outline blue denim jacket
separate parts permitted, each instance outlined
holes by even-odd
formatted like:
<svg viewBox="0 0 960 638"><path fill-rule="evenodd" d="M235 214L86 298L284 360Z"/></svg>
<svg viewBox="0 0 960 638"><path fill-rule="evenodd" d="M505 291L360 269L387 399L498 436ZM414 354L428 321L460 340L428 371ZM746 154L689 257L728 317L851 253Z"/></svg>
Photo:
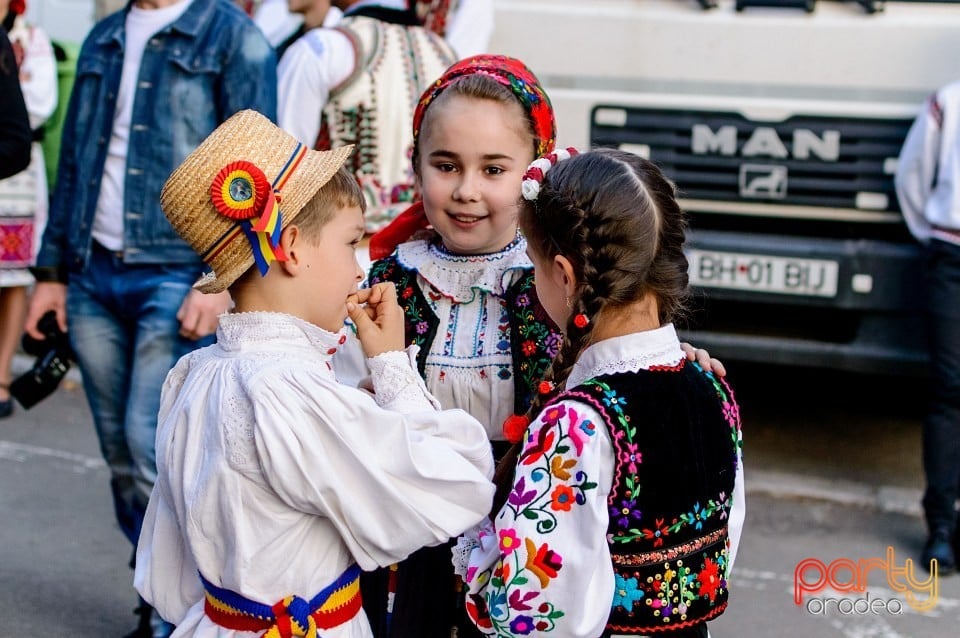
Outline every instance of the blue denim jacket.
<svg viewBox="0 0 960 638"><path fill-rule="evenodd" d="M143 54L132 114L124 193L124 262L132 263L196 264L198 274L202 265L193 250L175 232L162 213L159 202L160 190L170 174L209 133L236 111L249 108L259 111L275 122L277 93L276 58L270 45L250 19L229 0L195 0L182 16L149 39ZM58 178L35 271L40 280L65 280L67 272L83 270L90 255L92 226L115 113L117 94L122 72L126 11L119 11L96 24L82 46L63 132Z"/></svg>

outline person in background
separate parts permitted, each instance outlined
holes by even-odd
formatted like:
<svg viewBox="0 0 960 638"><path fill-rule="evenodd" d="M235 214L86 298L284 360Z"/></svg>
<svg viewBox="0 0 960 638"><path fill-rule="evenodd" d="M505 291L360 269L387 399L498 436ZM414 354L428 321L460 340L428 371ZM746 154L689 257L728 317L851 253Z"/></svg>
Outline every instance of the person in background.
<svg viewBox="0 0 960 638"><path fill-rule="evenodd" d="M8 177L24 170L30 164L32 135L29 119L20 85L19 77L13 49L5 30L0 28L0 179Z"/></svg>
<svg viewBox="0 0 960 638"><path fill-rule="evenodd" d="M900 153L895 179L896 190L905 221L913 236L923 244L927 302L926 310L929 345L931 391L923 427L923 464L926 486L922 502L929 535L921 554L921 563L928 569L932 560L937 560L939 575L953 574L957 567L957 553L960 549L956 503L960 492L960 81L940 88L927 99L909 132Z"/></svg>
<svg viewBox="0 0 960 638"><path fill-rule="evenodd" d="M289 37L300 28L303 18L298 14L291 11L288 6L288 0L263 0L255 10L253 16L254 22L263 33L272 46L276 47Z"/></svg>
<svg viewBox="0 0 960 638"><path fill-rule="evenodd" d="M283 55L289 47L309 30L320 27L334 27L342 19L342 10L332 6L330 0L286 0L287 16L295 16L296 26L292 33L281 39L275 46L278 60L282 59ZM290 24L286 21L280 24ZM279 13L274 10L274 14Z"/></svg>
<svg viewBox="0 0 960 638"><path fill-rule="evenodd" d="M407 0L411 9L426 28L442 36L453 49L458 58L462 59L476 55L490 52L489 47L494 27L494 11L493 0Z"/></svg>
<svg viewBox="0 0 960 638"><path fill-rule="evenodd" d="M676 200L676 188L652 162L616 149L599 149L581 154L565 148L535 160L524 174L520 223L535 270L537 294L548 314L563 331L562 345L526 418L504 429L514 447L498 467L498 496L492 520L458 542L455 563L468 586L467 612L483 635L503 637L520 635L559 636L644 635L707 638L707 623L727 607L729 575L736 556L745 513L739 411L728 383L686 358L672 321L681 316L689 290L684 251L686 220Z"/></svg>
<svg viewBox="0 0 960 638"><path fill-rule="evenodd" d="M169 225L159 206L161 187L174 168L219 124L239 110L251 108L276 118L276 62L273 50L251 20L230 0L135 0L95 25L83 44L63 132L57 182L42 243L33 272L37 280L26 318L26 331L38 338L37 321L52 309L61 328L69 331L110 479L117 521L134 548L156 474L155 457L156 419L163 379L177 360L191 350L212 341L218 317L230 304L228 293L204 296L191 287L203 272L203 262ZM166 636L173 630L144 604L137 608L142 620L132 636Z"/></svg>
<svg viewBox="0 0 960 638"><path fill-rule="evenodd" d="M95 9L94 16L96 21L98 22L107 16L122 9L128 4L128 0L95 0Z"/></svg>
<svg viewBox="0 0 960 638"><path fill-rule="evenodd" d="M444 38L460 59L487 52L494 27L493 0L408 0L407 5L422 25ZM301 35L311 28L320 25L313 19L301 17L304 5L323 4L304 0L265 0L254 10L254 20L274 47L278 47L278 58ZM332 6L322 21L322 26L334 27L343 15L340 9ZM306 21L313 25L305 27Z"/></svg>
<svg viewBox="0 0 960 638"><path fill-rule="evenodd" d="M412 134L409 126L418 97L453 61L453 52L441 37L419 25L403 0L335 0L330 4L344 11L344 17L335 28L312 29L290 46L279 65L279 125L305 144L320 150L348 144L357 146L350 164L367 199L367 232L375 232L412 203L415 197L415 179L411 168Z"/></svg>
<svg viewBox="0 0 960 638"><path fill-rule="evenodd" d="M27 169L0 182L0 419L9 416L14 410L9 388L12 378L12 362L19 343L27 305L27 289L35 281L27 268L33 264L47 215L48 197L45 164L41 145L44 124L54 111L58 99L56 62L50 41L43 29L28 23L25 18L26 4L25 0L0 0L0 20L11 41L33 139L30 164Z"/></svg>

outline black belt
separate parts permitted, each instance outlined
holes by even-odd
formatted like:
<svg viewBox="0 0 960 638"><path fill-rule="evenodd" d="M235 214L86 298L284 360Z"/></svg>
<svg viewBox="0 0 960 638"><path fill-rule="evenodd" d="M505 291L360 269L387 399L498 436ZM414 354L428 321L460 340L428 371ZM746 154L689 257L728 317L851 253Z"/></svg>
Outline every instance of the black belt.
<svg viewBox="0 0 960 638"><path fill-rule="evenodd" d="M112 250L104 246L99 242L95 238L92 241L92 246L93 250L103 253L107 254L115 258L123 260L124 256L124 250Z"/></svg>

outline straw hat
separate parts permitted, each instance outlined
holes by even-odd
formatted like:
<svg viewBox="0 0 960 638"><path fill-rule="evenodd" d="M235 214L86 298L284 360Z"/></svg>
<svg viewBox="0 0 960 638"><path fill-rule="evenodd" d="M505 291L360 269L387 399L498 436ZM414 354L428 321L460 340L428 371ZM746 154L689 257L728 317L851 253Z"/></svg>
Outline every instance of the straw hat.
<svg viewBox="0 0 960 638"><path fill-rule="evenodd" d="M255 110L244 110L233 115L209 135L170 176L161 192L161 208L175 230L213 270L194 285L204 293L221 292L255 264L254 251L249 237L251 224L261 218L277 202L282 224L277 230L287 226L338 170L351 153L352 145L321 152L310 150ZM221 187L223 196L215 197Z"/></svg>

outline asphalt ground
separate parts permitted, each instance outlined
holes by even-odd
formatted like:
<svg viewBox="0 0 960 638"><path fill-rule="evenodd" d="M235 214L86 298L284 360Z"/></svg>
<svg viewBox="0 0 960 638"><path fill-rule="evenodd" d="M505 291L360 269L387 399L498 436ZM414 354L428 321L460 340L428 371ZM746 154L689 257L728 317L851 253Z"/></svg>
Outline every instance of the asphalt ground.
<svg viewBox="0 0 960 638"><path fill-rule="evenodd" d="M724 362L741 408L747 486L750 491L773 496L810 498L877 509L919 517L923 483L921 456L921 428L927 389L923 379L853 374L835 371ZM33 359L20 353L14 360L14 374L25 372L33 363ZM67 383L80 385L80 377L75 367L68 372Z"/></svg>
<svg viewBox="0 0 960 638"><path fill-rule="evenodd" d="M712 626L713 636L852 638L906 638L953 634L960 619L960 577L943 578L939 602L932 612L877 616L817 615L794 604L792 589L797 564L808 556L829 562L839 557L882 557L888 546L895 548L898 566L918 554L925 533L918 506L922 484L920 441L923 383L898 379L858 377L829 372L747 366L725 361L743 413L748 517L731 587L731 609ZM0 420L0 631L0 638L36 638L62 632L81 638L121 637L135 625L128 544L117 528L110 509L107 471L101 459L77 372L73 369L57 392L29 411L18 408L11 419ZM870 576L870 594L875 598L897 596L878 574ZM15 367L21 372L33 362L19 356Z"/></svg>

